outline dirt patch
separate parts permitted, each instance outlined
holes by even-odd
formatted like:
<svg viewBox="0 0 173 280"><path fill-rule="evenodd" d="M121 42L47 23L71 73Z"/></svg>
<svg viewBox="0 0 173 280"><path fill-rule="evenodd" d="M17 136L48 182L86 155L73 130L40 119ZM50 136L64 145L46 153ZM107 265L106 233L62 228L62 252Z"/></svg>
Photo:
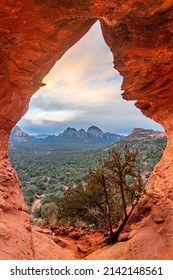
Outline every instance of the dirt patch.
<svg viewBox="0 0 173 280"><path fill-rule="evenodd" d="M89 229L80 229L72 227L68 227L58 226L54 227L48 226L37 227L39 226L33 226L33 229L38 232L45 235L54 241L54 243L63 248L67 250L72 252L76 259L83 259L87 256L95 251L104 247L103 243L108 233L106 230L102 229L97 230Z"/></svg>

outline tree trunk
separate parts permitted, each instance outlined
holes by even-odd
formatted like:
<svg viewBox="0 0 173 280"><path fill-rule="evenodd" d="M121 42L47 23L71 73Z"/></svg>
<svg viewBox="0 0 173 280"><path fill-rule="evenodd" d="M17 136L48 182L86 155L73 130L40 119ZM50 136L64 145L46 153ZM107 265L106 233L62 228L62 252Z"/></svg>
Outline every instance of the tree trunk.
<svg viewBox="0 0 173 280"><path fill-rule="evenodd" d="M124 211L125 217L127 217L126 205L125 200L124 192L122 178L120 178L120 187L122 199Z"/></svg>
<svg viewBox="0 0 173 280"><path fill-rule="evenodd" d="M110 233L110 237L111 237L113 233L112 226L111 216L110 211L110 207L109 202L108 195L106 187L105 178L103 172L102 173L102 184L104 189L106 202L106 210L108 218Z"/></svg>
<svg viewBox="0 0 173 280"><path fill-rule="evenodd" d="M113 244L117 242L118 240L118 238L120 234L124 228L129 218L132 213L138 202L140 197L139 197L134 205L132 205L132 209L130 211L128 215L126 215L119 227L116 232L111 235L113 236L110 236L107 240L106 238L106 243L109 244Z"/></svg>

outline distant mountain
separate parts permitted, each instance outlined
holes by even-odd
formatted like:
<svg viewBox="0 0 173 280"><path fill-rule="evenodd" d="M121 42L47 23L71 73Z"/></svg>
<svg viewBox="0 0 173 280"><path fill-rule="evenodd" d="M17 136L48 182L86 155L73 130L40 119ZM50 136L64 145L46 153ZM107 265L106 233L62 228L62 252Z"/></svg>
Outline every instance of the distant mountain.
<svg viewBox="0 0 173 280"><path fill-rule="evenodd" d="M166 134L164 132L149 130L150 129L135 128L130 134L120 141L112 146L118 150L118 151L122 151L125 145L126 145L132 150L138 150L137 163L139 164L141 171L142 176L145 182L147 181L155 165L161 158L167 142ZM104 148L104 152L108 150L108 148Z"/></svg>
<svg viewBox="0 0 173 280"><path fill-rule="evenodd" d="M50 135L46 138L42 136L43 137L33 136L28 134L24 132L18 127L16 126L12 131L10 139L13 143L31 148L49 150L60 149L58 148L65 149L96 149L104 147L115 143L123 139L123 136L113 133L108 133L110 132L105 133L99 128L95 126L90 126L86 132L84 129L77 130L73 128L68 127L65 131L57 136L55 135Z"/></svg>
<svg viewBox="0 0 173 280"><path fill-rule="evenodd" d="M128 145L128 147L132 149L136 149L140 151L140 152L145 151L152 148L157 146L157 144L161 144L165 145L166 143L166 136L165 132L151 130L151 129L136 128L132 130L132 131L129 135L125 137L119 142L114 144L115 148L121 149L124 145Z"/></svg>
<svg viewBox="0 0 173 280"><path fill-rule="evenodd" d="M61 148L68 148L72 149L77 148L95 149L104 147L110 145L119 141L124 137L122 136L117 134L111 133L103 133L102 130L97 127L93 126L90 126L86 132L84 129L77 130L73 128L68 127L65 131L57 136L53 135L48 137L44 140L44 146L47 142L47 145L53 145L54 147Z"/></svg>
<svg viewBox="0 0 173 280"><path fill-rule="evenodd" d="M12 130L11 134L10 135L10 141L15 142L26 142L35 141L36 139L37 138L32 135L29 135L29 134L21 130L19 126L15 126Z"/></svg>
<svg viewBox="0 0 173 280"><path fill-rule="evenodd" d="M50 136L49 139L56 139L58 143L65 143L72 144L76 143L81 144L101 144L108 145L116 142L121 140L123 137L117 134L111 133L103 133L103 131L97 127L95 126L90 126L86 132L84 129L76 130L75 128L71 128L69 127L61 134L55 137L56 136Z"/></svg>

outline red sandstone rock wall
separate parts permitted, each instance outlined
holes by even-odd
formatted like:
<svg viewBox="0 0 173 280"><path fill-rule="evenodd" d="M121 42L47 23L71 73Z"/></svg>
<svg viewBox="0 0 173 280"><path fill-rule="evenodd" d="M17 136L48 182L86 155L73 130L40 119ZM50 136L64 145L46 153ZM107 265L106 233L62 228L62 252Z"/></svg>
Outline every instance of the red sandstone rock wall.
<svg viewBox="0 0 173 280"><path fill-rule="evenodd" d="M97 0L86 0L82 1L76 0L67 1L43 0L1 0L0 5L1 22L0 27L0 80L1 84L0 93L0 211L1 218L0 233L0 259L11 258L25 259L34 258L34 251L30 231L28 214L24 204L16 174L11 168L7 154L9 134L12 128L27 110L30 98L40 86L43 78L61 56L87 32L97 19L101 20L104 37L114 56L115 67L124 77L123 86L124 92L123 97L128 100L137 100L136 105L146 115L162 124L168 136L168 145L162 160L156 167L147 187L148 199L150 207L151 211L145 224L146 233L157 225L162 247L167 249L166 258L173 258L172 240L173 236L173 203L172 176L173 172L172 159L173 150L172 121L173 104L172 100L173 74L173 0L148 1L136 0L109 0L105 1ZM131 241L131 246L144 238L139 227L135 236ZM147 258L147 253L140 254L140 246L138 246L137 253L131 254L127 249L126 256ZM155 245L155 234L145 247ZM156 221L158 215L163 222ZM154 258L151 252L150 258Z"/></svg>

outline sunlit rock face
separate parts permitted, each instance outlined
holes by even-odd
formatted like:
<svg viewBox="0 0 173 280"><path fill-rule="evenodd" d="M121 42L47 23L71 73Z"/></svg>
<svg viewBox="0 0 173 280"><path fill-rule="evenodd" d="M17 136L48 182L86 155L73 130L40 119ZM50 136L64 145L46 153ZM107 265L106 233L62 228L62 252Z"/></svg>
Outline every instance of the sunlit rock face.
<svg viewBox="0 0 173 280"><path fill-rule="evenodd" d="M33 259L35 255L29 223L29 217L22 196L18 179L16 174L12 169L7 155L9 132L26 111L31 97L42 85L42 80L60 57L83 36L98 19L101 21L104 39L109 46L114 56L114 64L124 78L122 86L124 90L123 98L130 100L136 100L136 106L147 116L157 121L164 127L168 137L168 144L161 161L155 168L146 189L147 194L142 207L150 209L147 216L139 224L133 237L124 245L119 246L120 253L124 252L124 258L159 258L173 258L173 192L172 188L173 172L172 158L173 152L173 99L172 95L173 83L173 6L172 0L149 1L145 2L141 0L110 0L106 1L96 0L72 1L41 0L1 0L0 5L1 20L0 27L0 59L1 63L0 76L1 87L0 92L0 211L1 218L0 227L0 259ZM118 254L114 253L111 258L121 258ZM108 254L103 257L108 259Z"/></svg>

